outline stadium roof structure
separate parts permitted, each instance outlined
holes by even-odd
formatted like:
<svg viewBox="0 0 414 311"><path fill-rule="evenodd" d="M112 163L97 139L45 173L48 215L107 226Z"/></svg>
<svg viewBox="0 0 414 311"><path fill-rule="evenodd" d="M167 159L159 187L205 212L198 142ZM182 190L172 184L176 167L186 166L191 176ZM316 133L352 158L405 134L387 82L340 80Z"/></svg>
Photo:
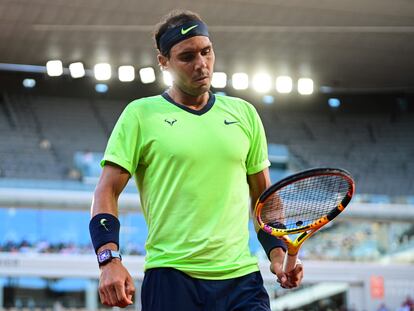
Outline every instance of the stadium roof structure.
<svg viewBox="0 0 414 311"><path fill-rule="evenodd" d="M310 76L320 86L327 86L344 91L385 91L402 90L408 92L414 91L414 63L411 58L414 53L414 2L403 0L352 0L346 1L308 0L286 1L263 0L193 1L184 0L132 1L90 0L85 1L1 0L0 5L0 38L3 43L0 52L0 63L43 65L50 59L60 59L66 68L72 62L82 61L88 69L100 62L107 62L116 67L122 65L133 65L137 68L145 66L157 66L151 34L154 26L162 15L175 8L186 8L199 13L209 25L217 56L216 70L232 73L240 71L251 73L261 69L270 70L276 75L289 75L293 77Z"/></svg>

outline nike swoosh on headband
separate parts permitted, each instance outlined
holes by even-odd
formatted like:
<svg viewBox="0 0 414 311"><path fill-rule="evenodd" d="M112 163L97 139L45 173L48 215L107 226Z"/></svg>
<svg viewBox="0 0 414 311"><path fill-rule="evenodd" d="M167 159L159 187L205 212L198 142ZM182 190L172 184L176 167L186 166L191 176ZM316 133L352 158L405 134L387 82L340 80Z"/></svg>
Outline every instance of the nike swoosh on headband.
<svg viewBox="0 0 414 311"><path fill-rule="evenodd" d="M181 34L184 35L186 34L193 29L197 27L198 27L198 25L194 25L186 29L181 28Z"/></svg>

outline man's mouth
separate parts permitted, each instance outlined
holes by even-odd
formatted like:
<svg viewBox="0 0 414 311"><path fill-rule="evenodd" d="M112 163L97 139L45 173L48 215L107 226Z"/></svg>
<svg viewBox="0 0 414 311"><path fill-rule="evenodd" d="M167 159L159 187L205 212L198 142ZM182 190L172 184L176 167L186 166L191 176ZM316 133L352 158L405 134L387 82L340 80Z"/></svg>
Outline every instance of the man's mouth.
<svg viewBox="0 0 414 311"><path fill-rule="evenodd" d="M209 78L209 76L207 75L203 76L201 76L194 79L195 81L199 82Z"/></svg>

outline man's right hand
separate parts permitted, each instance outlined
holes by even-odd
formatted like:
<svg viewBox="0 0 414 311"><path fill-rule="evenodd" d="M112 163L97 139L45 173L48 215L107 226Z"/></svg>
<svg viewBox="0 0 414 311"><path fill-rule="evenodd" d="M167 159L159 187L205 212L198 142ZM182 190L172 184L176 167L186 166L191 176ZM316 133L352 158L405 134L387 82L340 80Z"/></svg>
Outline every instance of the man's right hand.
<svg viewBox="0 0 414 311"><path fill-rule="evenodd" d="M133 303L132 299L135 291L135 287L131 276L119 259L112 259L110 262L100 267L101 273L100 272L99 293L102 304L109 306L125 307ZM117 217L118 207L118 198L130 178L130 174L124 169L117 165L107 161L103 169L94 193L94 198L92 203L91 212L92 217L101 213L108 213ZM117 250L118 246L113 243L107 243L99 248L96 252L97 253L105 249Z"/></svg>
<svg viewBox="0 0 414 311"><path fill-rule="evenodd" d="M101 303L108 306L117 307L121 307L123 308L129 305L133 304L133 299L135 292L135 288L133 280L131 276L127 270L119 259L114 259L106 264L100 267L101 273L100 272L99 292Z"/></svg>

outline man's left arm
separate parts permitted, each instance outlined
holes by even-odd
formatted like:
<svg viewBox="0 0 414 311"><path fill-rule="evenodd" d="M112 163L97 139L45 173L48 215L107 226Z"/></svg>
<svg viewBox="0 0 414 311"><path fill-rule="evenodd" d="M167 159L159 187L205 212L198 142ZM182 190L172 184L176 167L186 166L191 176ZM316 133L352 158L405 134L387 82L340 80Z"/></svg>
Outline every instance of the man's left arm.
<svg viewBox="0 0 414 311"><path fill-rule="evenodd" d="M280 247L276 247L272 249L269 254L268 253L271 262L270 266L270 270L277 276L279 282L283 288L291 288L298 287L302 281L303 275L303 264L298 264L294 270L287 274L283 270L283 263L285 255L284 249ZM255 174L247 175L247 180L249 185L251 201L251 208L253 215L256 202L260 196L271 184L269 173L269 169L265 167L265 169ZM253 218L254 226L257 234L261 230L254 216Z"/></svg>

